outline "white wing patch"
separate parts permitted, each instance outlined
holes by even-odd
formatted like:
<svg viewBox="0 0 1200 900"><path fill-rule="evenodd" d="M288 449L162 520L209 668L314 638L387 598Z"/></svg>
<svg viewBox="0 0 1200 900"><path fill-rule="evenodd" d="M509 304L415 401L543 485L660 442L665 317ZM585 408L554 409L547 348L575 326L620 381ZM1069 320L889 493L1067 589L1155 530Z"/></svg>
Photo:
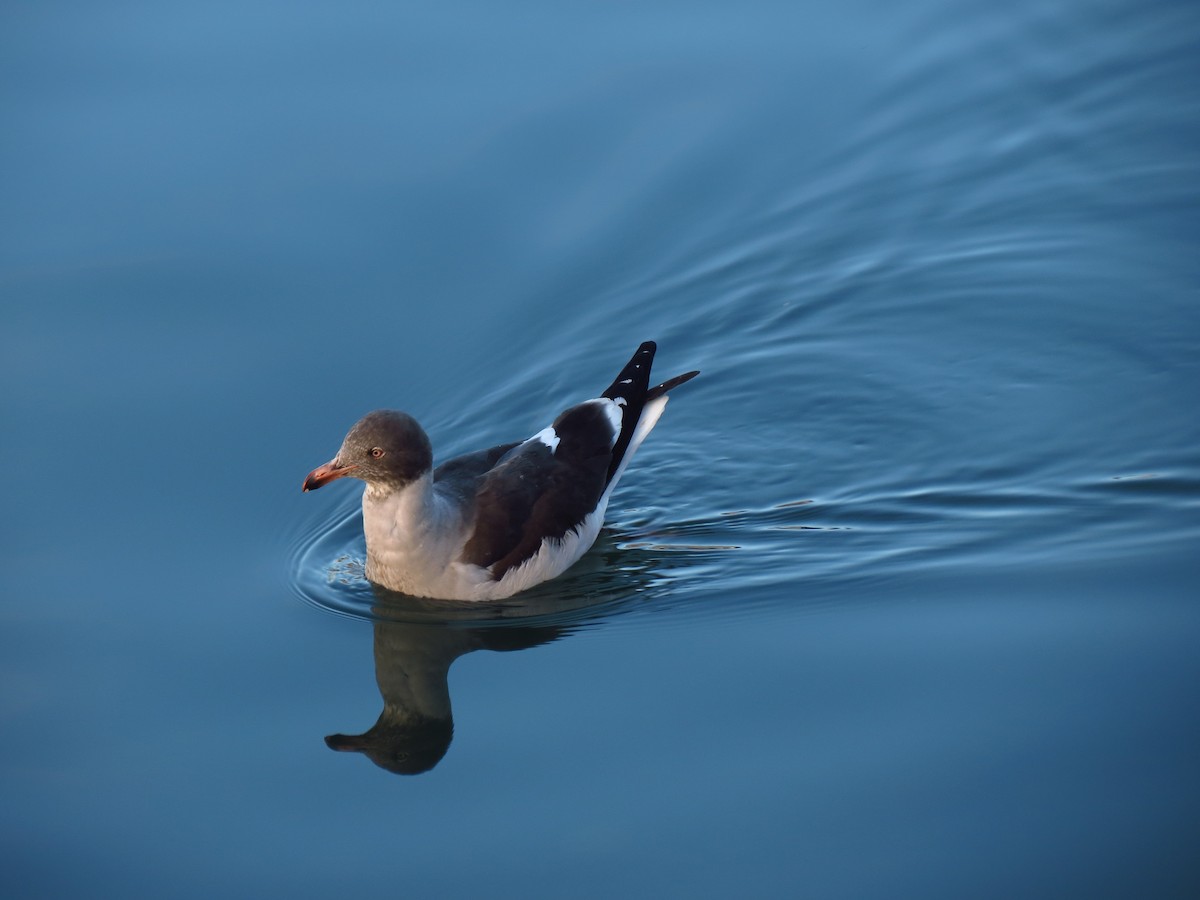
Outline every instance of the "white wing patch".
<svg viewBox="0 0 1200 900"><path fill-rule="evenodd" d="M623 420L623 416L620 405L624 403L623 398L616 401L605 398L598 398L587 402L594 404L600 404L613 430L611 443L615 445L616 440L621 432Z"/></svg>
<svg viewBox="0 0 1200 900"><path fill-rule="evenodd" d="M529 440L534 441L538 441L542 443L550 449L551 453L555 451L560 441L561 440L552 426L548 426Z"/></svg>

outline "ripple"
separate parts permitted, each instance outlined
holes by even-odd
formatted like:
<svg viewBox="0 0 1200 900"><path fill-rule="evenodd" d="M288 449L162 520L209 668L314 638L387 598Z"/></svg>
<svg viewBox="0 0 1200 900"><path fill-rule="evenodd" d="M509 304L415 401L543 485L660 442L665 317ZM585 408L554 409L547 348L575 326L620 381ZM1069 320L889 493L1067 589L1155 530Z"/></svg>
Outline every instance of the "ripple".
<svg viewBox="0 0 1200 900"><path fill-rule="evenodd" d="M486 385L466 384L429 425L448 454L510 437L496 428L518 422L532 434L592 377L600 384L632 332L660 340L662 366L703 371L672 406L616 496L598 546L564 577L503 604L457 606L386 595L365 582L358 510L347 504L307 527L292 557L297 594L319 608L364 618L427 617L498 620L545 616L555 623L762 615L767 608L819 608L833 596L852 603L860 584L900 580L928 571L987 571L1089 562L1197 539L1196 427L1179 415L1195 363L1194 313L1180 325L1180 309L1194 293L1191 268L1154 266L1158 251L1120 228L1161 201L1177 204L1178 179L1144 179L1106 138L1110 116L1138 121L1170 107L1095 102L1094 65L1105 72L1127 52L1123 39L1089 45L1091 63L1035 41L1014 103L1012 78L943 26L919 41L850 134L810 169L777 173L759 206L733 206L640 261L589 281L577 313L546 322L522 368ZM997 52L1020 49L1031 23L984 12L986 45ZM1190 59L1174 49L1161 84L1179 82ZM969 90L949 90L943 76L949 63L969 76ZM1163 233L1187 233L1184 223L1168 217ZM1145 270L1120 256L1135 251L1145 256ZM1027 103L1049 89L1054 103ZM1140 63L1161 57L1152 42Z"/></svg>
<svg viewBox="0 0 1200 900"><path fill-rule="evenodd" d="M978 571L993 567L1032 567L1049 563L1097 561L1141 549L1162 537L1130 525L1140 512L1177 519L1171 541L1200 539L1195 510L1200 503L1200 478L1194 470L1175 470L1026 484L992 476L982 481L909 485L777 501L760 507L720 510L671 521L667 507L642 506L616 515L590 552L564 576L504 601L481 603L417 599L383 589L365 580L361 515L353 497L327 511L306 527L291 553L292 589L306 602L324 611L368 620L494 626L531 624L578 627L620 622L630 626L669 620L692 622L770 615L770 610L819 610L834 602L852 602L858 587L929 572Z"/></svg>
<svg viewBox="0 0 1200 900"><path fill-rule="evenodd" d="M412 597L374 585L365 578L365 547L362 536L361 511L345 502L324 514L302 533L290 552L291 587L298 597L320 610L362 619L419 623L458 623L474 627L492 625L587 625L649 602L665 590L670 571L688 560L697 561L718 548L702 546L689 546L646 540L646 536L605 528L591 551L565 575L506 600L483 602L434 600Z"/></svg>

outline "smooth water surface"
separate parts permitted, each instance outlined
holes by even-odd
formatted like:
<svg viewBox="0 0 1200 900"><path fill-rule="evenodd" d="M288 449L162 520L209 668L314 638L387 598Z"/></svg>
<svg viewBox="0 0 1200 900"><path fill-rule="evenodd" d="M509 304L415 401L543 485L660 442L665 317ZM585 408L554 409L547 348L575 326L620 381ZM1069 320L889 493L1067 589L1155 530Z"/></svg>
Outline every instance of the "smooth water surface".
<svg viewBox="0 0 1200 900"><path fill-rule="evenodd" d="M6 488L0 640L0 889L6 897L321 896L358 890L419 896L607 897L1194 896L1199 889L1200 629L1200 7L1188 3L1066 2L513 4L249 3L38 4L8 11L0 35L0 360ZM426 425L440 457L536 433L565 405L597 393L643 339L658 340L661 377L697 367L623 480L596 548L563 579L498 605L432 604L374 590L362 577L357 483L302 496L300 482L368 409L402 407Z"/></svg>

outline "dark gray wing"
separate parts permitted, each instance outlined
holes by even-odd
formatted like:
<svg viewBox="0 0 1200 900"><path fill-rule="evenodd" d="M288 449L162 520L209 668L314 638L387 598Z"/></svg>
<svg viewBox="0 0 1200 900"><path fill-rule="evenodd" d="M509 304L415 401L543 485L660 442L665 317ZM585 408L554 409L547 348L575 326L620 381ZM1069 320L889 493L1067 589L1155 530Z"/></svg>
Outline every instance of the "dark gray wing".
<svg viewBox="0 0 1200 900"><path fill-rule="evenodd" d="M521 442L513 442L466 454L447 460L434 469L433 476L436 490L450 494L461 501L469 501L477 491L479 477L491 470L505 454L519 446Z"/></svg>
<svg viewBox="0 0 1200 900"><path fill-rule="evenodd" d="M558 443L553 447L539 439L531 439L502 456L494 467L479 477L475 501L475 527L465 547L462 560L489 569L496 580L535 554L545 538L561 538L580 525L596 507L606 486L615 430L603 406L592 401L565 410L552 425Z"/></svg>
<svg viewBox="0 0 1200 900"><path fill-rule="evenodd" d="M465 501L473 496L475 528L464 549L463 560L489 569L497 580L536 553L546 538L561 538L580 525L595 508L623 458L646 404L699 373L686 373L649 388L650 371L656 350L655 342L644 342L601 397L617 402L622 418L618 429L609 418L610 405L589 401L567 409L554 421L549 443L535 438L518 445L509 444L453 460L434 471L435 482L443 481Z"/></svg>

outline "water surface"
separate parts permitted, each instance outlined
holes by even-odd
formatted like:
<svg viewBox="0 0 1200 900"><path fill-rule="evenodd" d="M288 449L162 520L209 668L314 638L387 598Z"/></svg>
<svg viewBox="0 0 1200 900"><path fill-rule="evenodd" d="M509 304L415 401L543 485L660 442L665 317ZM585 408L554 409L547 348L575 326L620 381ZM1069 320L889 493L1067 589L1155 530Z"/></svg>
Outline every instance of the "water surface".
<svg viewBox="0 0 1200 900"><path fill-rule="evenodd" d="M1200 493L1199 14L1190 4L1130 2L846 4L483 5L255 3L43 5L10 14L0 32L2 353L6 522L3 556L0 851L6 896L314 896L359 889L422 896L1194 896L1196 889ZM365 410L402 407L426 425L440 457L536 433L565 405L596 393L642 340L658 340L660 375L697 368L626 475L595 550L563 579L500 605L436 605L375 591L362 578L355 484L301 496L299 484Z"/></svg>

